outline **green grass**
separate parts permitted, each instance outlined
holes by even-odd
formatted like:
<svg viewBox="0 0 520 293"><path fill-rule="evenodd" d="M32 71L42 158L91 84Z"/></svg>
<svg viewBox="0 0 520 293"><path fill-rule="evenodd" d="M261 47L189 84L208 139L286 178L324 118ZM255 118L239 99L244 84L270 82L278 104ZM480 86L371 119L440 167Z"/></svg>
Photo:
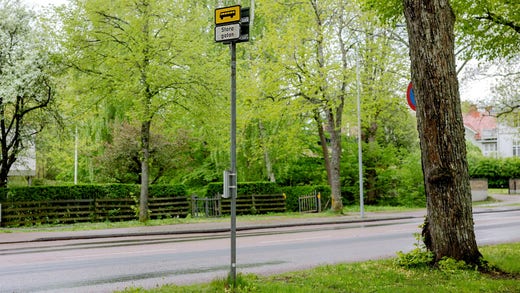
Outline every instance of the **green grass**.
<svg viewBox="0 0 520 293"><path fill-rule="evenodd" d="M508 189L506 188L507 189L499 188L488 188L488 194L508 194Z"/></svg>
<svg viewBox="0 0 520 293"><path fill-rule="evenodd" d="M238 276L235 290L229 289L227 280L216 280L210 283L187 286L181 286L169 285L149 290L138 288L128 288L124 293L141 292L163 293L168 292L258 292L265 293L292 292L299 293L332 292L434 292L520 292L520 243L481 247L481 252L491 264L511 274L505 275L481 273L474 270L465 270L452 268L443 270L425 267L412 269L408 269L397 266L393 259L346 264L330 265L322 266L312 269L271 276L243 275Z"/></svg>

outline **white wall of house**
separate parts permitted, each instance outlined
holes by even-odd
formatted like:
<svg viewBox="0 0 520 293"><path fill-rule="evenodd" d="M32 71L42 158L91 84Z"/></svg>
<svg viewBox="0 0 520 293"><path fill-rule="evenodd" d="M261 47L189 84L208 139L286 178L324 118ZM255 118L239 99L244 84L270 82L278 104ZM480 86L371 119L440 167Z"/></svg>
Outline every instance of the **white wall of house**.
<svg viewBox="0 0 520 293"><path fill-rule="evenodd" d="M497 141L498 153L499 157L505 158L512 157L517 156L515 157L520 157L520 147L519 134L518 129L514 128L502 123L498 123L498 134Z"/></svg>
<svg viewBox="0 0 520 293"><path fill-rule="evenodd" d="M502 123L498 123L495 138L491 136L483 136L483 139L475 140L475 132L471 129L465 126L465 139L480 148L484 156L501 158L520 157L520 135L519 130Z"/></svg>

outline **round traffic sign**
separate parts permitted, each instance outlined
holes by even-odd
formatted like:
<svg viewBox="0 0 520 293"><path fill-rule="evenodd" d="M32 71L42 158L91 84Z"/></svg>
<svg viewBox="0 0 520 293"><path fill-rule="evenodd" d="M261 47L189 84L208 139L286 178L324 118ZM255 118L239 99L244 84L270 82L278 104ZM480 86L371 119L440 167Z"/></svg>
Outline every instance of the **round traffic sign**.
<svg viewBox="0 0 520 293"><path fill-rule="evenodd" d="M410 82L407 89L407 93L406 95L408 104L412 110L416 111L416 103L414 93L412 86L412 82Z"/></svg>

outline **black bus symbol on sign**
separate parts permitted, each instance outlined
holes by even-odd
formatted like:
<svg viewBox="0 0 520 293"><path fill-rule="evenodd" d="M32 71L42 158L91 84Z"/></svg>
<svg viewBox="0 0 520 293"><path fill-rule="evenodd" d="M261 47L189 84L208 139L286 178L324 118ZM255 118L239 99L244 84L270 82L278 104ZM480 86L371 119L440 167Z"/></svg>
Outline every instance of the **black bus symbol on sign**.
<svg viewBox="0 0 520 293"><path fill-rule="evenodd" d="M231 18L232 20L235 17L236 13L236 11L234 10L228 10L226 11L220 12L220 15L219 16L221 20L222 20L227 17Z"/></svg>

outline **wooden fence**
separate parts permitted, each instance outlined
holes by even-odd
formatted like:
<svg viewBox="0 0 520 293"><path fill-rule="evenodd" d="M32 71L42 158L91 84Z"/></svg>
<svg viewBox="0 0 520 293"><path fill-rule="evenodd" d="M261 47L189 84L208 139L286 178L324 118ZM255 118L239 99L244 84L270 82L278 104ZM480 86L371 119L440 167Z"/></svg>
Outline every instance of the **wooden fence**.
<svg viewBox="0 0 520 293"><path fill-rule="evenodd" d="M48 224L111 221L119 221L134 220L138 218L137 212L138 204L134 199L130 198L106 199L59 200L39 201L27 201L23 202L11 201L1 202L0 225L4 227L28 226L40 224ZM189 212L189 201L187 197L159 197L149 199L149 209L151 212L150 217L154 219L176 217L186 217Z"/></svg>
<svg viewBox="0 0 520 293"><path fill-rule="evenodd" d="M264 194L260 195L254 194L256 195L238 195L236 202L236 212L238 215L251 214L260 214L284 212L286 211L285 197L281 194ZM230 214L231 199L222 199L221 204L221 214Z"/></svg>

